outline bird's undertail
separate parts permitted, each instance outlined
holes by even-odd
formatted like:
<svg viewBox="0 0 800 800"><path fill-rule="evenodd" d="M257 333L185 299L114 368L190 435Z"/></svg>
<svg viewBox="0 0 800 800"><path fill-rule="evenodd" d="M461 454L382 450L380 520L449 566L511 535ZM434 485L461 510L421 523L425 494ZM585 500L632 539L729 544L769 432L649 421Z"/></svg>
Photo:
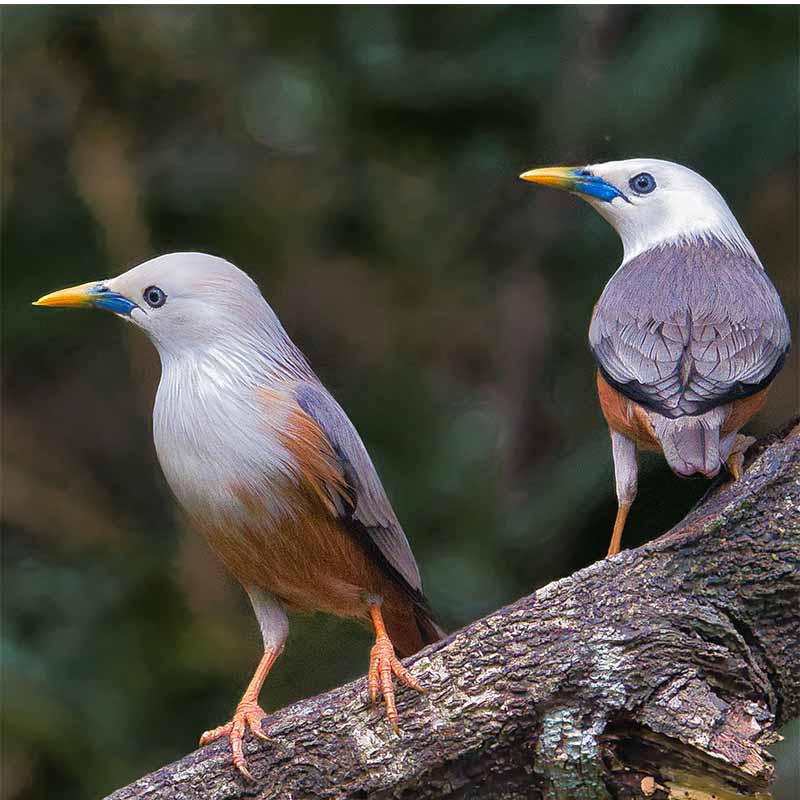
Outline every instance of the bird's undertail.
<svg viewBox="0 0 800 800"><path fill-rule="evenodd" d="M442 628L435 622L429 609L412 601L406 606L405 613L384 614L387 630L397 653L401 657L407 657L417 652L427 645L438 641L446 635Z"/></svg>
<svg viewBox="0 0 800 800"><path fill-rule="evenodd" d="M420 632L423 646L437 642L446 636L446 632L439 626L426 610L420 609L415 609L416 622Z"/></svg>
<svg viewBox="0 0 800 800"><path fill-rule="evenodd" d="M672 419L653 412L650 415L655 433L662 446L664 455L672 470L681 477L690 477L698 474L711 478L717 475L728 454L722 450L729 449L726 441L721 448L720 437L720 430L728 415L728 407L721 406L703 414Z"/></svg>

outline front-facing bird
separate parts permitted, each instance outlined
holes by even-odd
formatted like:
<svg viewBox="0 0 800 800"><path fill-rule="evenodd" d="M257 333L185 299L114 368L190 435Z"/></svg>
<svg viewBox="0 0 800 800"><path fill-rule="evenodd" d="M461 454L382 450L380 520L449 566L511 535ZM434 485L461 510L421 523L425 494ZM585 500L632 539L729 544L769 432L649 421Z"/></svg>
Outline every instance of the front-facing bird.
<svg viewBox="0 0 800 800"><path fill-rule="evenodd" d="M96 307L108 310L144 329L159 352L163 370L154 407L154 437L158 457L170 487L192 521L249 595L262 633L265 652L230 722L202 735L201 745L228 736L237 768L250 778L241 745L246 727L264 739L258 695L264 679L283 648L288 632L287 610L319 610L373 624L377 638L370 657L369 688L374 703L381 690L392 727L398 728L392 675L419 691L420 687L394 654L409 655L441 637L424 595L415 559L366 449L349 418L317 378L254 283L244 272L225 260L200 253L173 253L150 260L115 278L59 291L41 298L35 305Z"/></svg>
<svg viewBox="0 0 800 800"><path fill-rule="evenodd" d="M716 476L724 464L738 480L744 451L752 440L737 433L763 405L769 386L783 364L790 342L789 325L779 297L752 246L719 192L700 175L678 164L656 159L634 159L574 168L557 167L532 170L519 176L526 180L574 192L589 202L619 232L624 248L623 262L606 286L594 310L589 331L590 346L597 364L597 384L601 406L610 430L619 506L608 555L619 552L624 524L637 490L637 448L662 451L672 470L681 477Z"/></svg>

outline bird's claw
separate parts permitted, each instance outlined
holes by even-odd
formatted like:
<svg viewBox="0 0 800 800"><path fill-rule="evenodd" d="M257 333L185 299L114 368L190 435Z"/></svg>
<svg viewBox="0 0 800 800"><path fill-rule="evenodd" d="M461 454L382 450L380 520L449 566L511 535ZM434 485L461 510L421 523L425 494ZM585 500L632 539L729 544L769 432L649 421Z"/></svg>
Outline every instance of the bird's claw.
<svg viewBox="0 0 800 800"><path fill-rule="evenodd" d="M256 702L243 701L238 705L231 721L223 725L203 733L199 743L201 747L225 737L229 738L231 746L233 763L242 775L250 781L255 781L247 766L243 751L243 743L244 733L248 727L256 737L269 742L269 736L263 732L262 723L267 715Z"/></svg>
<svg viewBox="0 0 800 800"><path fill-rule="evenodd" d="M744 455L756 441L754 437L738 433L735 440L729 456L728 457L727 466L733 480L737 481L741 479L744 468Z"/></svg>
<svg viewBox="0 0 800 800"><path fill-rule="evenodd" d="M393 677L396 677L408 686L423 694L426 690L420 685L398 659L395 653L393 645L387 636L379 636L371 650L368 678L368 684L371 700L374 705L378 700L379 691L383 696L389 721L396 734L400 734L398 714L395 701Z"/></svg>
<svg viewBox="0 0 800 800"><path fill-rule="evenodd" d="M735 442L727 461L727 468L734 481L740 480L744 466L744 456L747 451L757 440L753 437L738 434L735 439Z"/></svg>

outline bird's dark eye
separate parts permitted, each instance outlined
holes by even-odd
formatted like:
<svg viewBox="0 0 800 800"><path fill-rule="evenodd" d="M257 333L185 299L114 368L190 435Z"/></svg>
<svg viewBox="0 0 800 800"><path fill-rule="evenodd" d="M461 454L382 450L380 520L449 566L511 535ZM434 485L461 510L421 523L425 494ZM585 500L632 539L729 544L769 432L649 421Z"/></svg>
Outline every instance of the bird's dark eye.
<svg viewBox="0 0 800 800"><path fill-rule="evenodd" d="M153 308L159 308L165 304L167 297L163 290L156 286L149 286L143 291L143 296L148 305Z"/></svg>
<svg viewBox="0 0 800 800"><path fill-rule="evenodd" d="M652 175L645 172L643 172L636 175L629 180L629 187L636 193L642 195L651 193L656 187L656 182Z"/></svg>

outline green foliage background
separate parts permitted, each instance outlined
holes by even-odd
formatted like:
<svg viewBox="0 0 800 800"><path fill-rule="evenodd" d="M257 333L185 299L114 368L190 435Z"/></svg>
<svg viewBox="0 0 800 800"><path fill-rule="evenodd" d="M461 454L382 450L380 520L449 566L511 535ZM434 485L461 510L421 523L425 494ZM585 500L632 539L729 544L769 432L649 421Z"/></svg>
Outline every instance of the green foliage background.
<svg viewBox="0 0 800 800"><path fill-rule="evenodd" d="M688 163L723 192L761 255L794 321L798 314L798 17L792 7L137 7L42 7L2 9L3 522L3 797L87 798L105 793L193 748L200 732L227 719L260 653L259 634L243 597L177 513L154 458L149 412L158 378L157 357L143 337L107 315L33 310L29 302L50 289L112 275L158 252L189 248L223 255L249 271L366 439L418 557L430 599L452 629L604 555L615 509L610 448L595 396L586 332L592 306L620 258L619 240L604 222L576 199L521 183L517 173L534 166L650 155ZM294 619L289 646L262 693L269 710L364 674L370 637L347 622L317 617ZM706 488L702 482L679 482L659 459L644 458L640 493L627 530L630 547L676 523ZM796 355L777 381L768 406L751 428L762 433L798 408Z"/></svg>

